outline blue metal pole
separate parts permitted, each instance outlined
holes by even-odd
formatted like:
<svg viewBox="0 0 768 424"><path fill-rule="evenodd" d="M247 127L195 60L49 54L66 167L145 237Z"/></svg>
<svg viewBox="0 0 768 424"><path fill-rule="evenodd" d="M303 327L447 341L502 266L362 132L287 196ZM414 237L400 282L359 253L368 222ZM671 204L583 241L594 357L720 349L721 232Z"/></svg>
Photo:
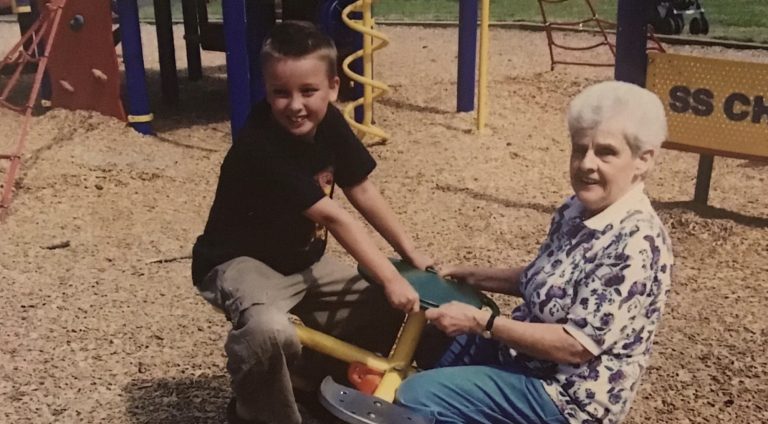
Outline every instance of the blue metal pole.
<svg viewBox="0 0 768 424"><path fill-rule="evenodd" d="M362 51L364 42L362 33L355 32L351 39L353 47L352 52ZM350 62L350 70L358 75L364 75L364 61L362 57ZM354 109L354 118L356 122L363 123L365 110L362 104ZM360 99L364 97L364 85L360 83L354 83L354 95L356 99ZM350 18L354 20L362 21L363 17L361 12L354 12L350 14ZM349 1L345 3L353 3Z"/></svg>
<svg viewBox="0 0 768 424"><path fill-rule="evenodd" d="M266 94L262 70L260 60L260 53L263 42L268 35L275 23L275 11L274 2L270 1L246 1L247 41L247 47L249 56L250 86L250 105L254 104L262 100Z"/></svg>
<svg viewBox="0 0 768 424"><path fill-rule="evenodd" d="M249 63L247 40L247 26L245 10L245 0L223 0L222 9L225 43L230 110L231 128L233 140L238 132L244 125L251 107Z"/></svg>
<svg viewBox="0 0 768 424"><path fill-rule="evenodd" d="M184 26L184 38L186 46L186 52L188 68L187 74L190 81L199 81L202 77L202 66L201 62L199 21L196 0L182 0L182 10Z"/></svg>
<svg viewBox="0 0 768 424"><path fill-rule="evenodd" d="M157 37L157 41L160 69L162 98L165 103L173 105L177 104L179 99L179 91L174 42L171 3L167 0L154 0L155 26Z"/></svg>
<svg viewBox="0 0 768 424"><path fill-rule="evenodd" d="M472 111L474 107L475 79L477 40L478 4L478 0L459 0L459 31L457 93L457 112L463 112Z"/></svg>
<svg viewBox="0 0 768 424"><path fill-rule="evenodd" d="M135 130L143 134L153 134L151 123L152 118L146 84L146 78L141 40L137 0L118 0L118 9L124 65L126 77L129 121Z"/></svg>
<svg viewBox="0 0 768 424"><path fill-rule="evenodd" d="M615 80L628 82L645 87L648 59L646 50L647 42L647 27L655 3L647 0L618 0L617 23Z"/></svg>
<svg viewBox="0 0 768 424"><path fill-rule="evenodd" d="M340 64L348 55L363 49L363 34L351 29L342 21L342 11L357 0L321 0L317 21L320 28L334 40L339 54L338 60ZM363 84L354 83L352 89L342 87L339 94L340 99L344 101L362 98L364 94ZM350 64L350 70L359 75L363 75L363 59L359 58ZM363 122L364 109L362 105L355 108L354 114L356 122ZM352 12L349 17L354 20L362 20L362 12ZM343 84L349 83L345 75L339 75Z"/></svg>

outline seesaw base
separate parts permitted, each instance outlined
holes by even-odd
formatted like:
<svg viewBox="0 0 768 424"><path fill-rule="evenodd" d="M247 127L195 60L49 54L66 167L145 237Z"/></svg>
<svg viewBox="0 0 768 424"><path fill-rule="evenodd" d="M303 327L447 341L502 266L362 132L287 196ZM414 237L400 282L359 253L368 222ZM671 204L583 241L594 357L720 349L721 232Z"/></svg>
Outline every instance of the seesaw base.
<svg viewBox="0 0 768 424"><path fill-rule="evenodd" d="M434 424L434 419L420 415L401 406L392 404L374 396L364 394L354 389L337 384L329 375L323 381L320 388L320 401L325 408L338 418L347 423L354 424Z"/></svg>

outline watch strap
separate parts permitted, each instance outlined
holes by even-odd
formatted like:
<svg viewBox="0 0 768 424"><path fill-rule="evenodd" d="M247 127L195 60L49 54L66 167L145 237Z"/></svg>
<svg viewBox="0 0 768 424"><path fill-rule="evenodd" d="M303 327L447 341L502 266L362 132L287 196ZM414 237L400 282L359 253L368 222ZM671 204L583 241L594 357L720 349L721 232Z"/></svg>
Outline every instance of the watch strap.
<svg viewBox="0 0 768 424"><path fill-rule="evenodd" d="M488 332L492 331L495 319L499 316L498 312L494 311L492 311L490 316L486 323L484 330Z"/></svg>

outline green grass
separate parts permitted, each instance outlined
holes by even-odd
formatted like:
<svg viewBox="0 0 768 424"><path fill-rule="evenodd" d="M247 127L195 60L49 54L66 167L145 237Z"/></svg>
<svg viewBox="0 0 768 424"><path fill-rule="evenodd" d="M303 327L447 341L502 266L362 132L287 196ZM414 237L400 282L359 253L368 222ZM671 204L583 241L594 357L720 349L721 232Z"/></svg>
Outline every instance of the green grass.
<svg viewBox="0 0 768 424"><path fill-rule="evenodd" d="M412 20L416 19L435 20L456 20L458 16L458 0L381 0L375 4L375 14L383 19ZM537 0L491 0L490 11L492 21L541 21L541 16ZM583 0L572 0L556 5L544 5L549 19L569 19L588 16L589 10ZM611 1L593 2L596 7L599 15L612 20L615 14L615 2Z"/></svg>
<svg viewBox="0 0 768 424"><path fill-rule="evenodd" d="M768 0L700 0L710 23L710 37L734 40L768 43ZM378 20L424 20L457 21L459 0L379 0L374 2L374 13ZM491 21L523 21L542 22L537 0L491 0ZM549 20L580 20L589 16L589 10L583 0L569 0L560 4L544 4ZM591 0L599 16L615 22L617 0ZM209 16L213 21L221 18L221 0L212 0L209 4ZM153 15L152 4L141 1L140 16L144 19L152 19ZM173 17L181 20L180 0L171 0L173 5Z"/></svg>
<svg viewBox="0 0 768 424"><path fill-rule="evenodd" d="M768 43L768 0L710 0L703 3L711 26L710 37L764 43Z"/></svg>

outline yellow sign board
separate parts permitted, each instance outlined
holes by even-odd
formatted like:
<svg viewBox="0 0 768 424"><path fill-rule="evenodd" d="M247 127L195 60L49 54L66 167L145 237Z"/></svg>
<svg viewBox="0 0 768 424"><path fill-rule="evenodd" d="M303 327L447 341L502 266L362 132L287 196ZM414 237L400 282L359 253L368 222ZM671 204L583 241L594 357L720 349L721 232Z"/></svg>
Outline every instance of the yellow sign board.
<svg viewBox="0 0 768 424"><path fill-rule="evenodd" d="M646 86L660 97L665 106L669 127L669 140L664 147L725 156L768 159L768 64L744 62L653 52L649 52L649 59Z"/></svg>

